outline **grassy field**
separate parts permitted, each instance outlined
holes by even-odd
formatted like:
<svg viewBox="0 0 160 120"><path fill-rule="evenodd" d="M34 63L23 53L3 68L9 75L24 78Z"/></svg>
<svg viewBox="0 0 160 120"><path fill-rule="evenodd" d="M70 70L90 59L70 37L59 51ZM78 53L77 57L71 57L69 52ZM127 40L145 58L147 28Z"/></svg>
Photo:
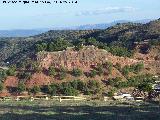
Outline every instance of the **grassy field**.
<svg viewBox="0 0 160 120"><path fill-rule="evenodd" d="M0 102L0 120L160 120L160 107L158 104L144 103L120 103L116 102L92 101L79 102L69 101L70 102L65 101L60 103L57 101L37 101L31 102L25 101L15 102L11 101L13 102Z"/></svg>

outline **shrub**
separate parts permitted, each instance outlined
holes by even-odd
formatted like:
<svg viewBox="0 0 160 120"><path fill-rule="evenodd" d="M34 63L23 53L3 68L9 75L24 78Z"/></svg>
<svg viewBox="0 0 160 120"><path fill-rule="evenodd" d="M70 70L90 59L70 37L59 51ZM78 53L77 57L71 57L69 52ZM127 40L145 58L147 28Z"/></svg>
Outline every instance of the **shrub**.
<svg viewBox="0 0 160 120"><path fill-rule="evenodd" d="M115 92L116 92L116 88L115 90L114 88L110 90L107 95L109 96L107 97L113 97Z"/></svg>
<svg viewBox="0 0 160 120"><path fill-rule="evenodd" d="M4 81L4 80L7 76L6 71L5 70L1 70L0 68L0 82Z"/></svg>
<svg viewBox="0 0 160 120"><path fill-rule="evenodd" d="M54 76L56 73L56 71L54 67L52 66L50 66L48 70L48 72L50 76Z"/></svg>
<svg viewBox="0 0 160 120"><path fill-rule="evenodd" d="M21 93L22 92L26 90L26 87L24 83L19 83L17 88L17 92Z"/></svg>
<svg viewBox="0 0 160 120"><path fill-rule="evenodd" d="M83 91L85 83L83 81L79 80L75 80L71 82L71 86L75 89L80 90L78 91Z"/></svg>
<svg viewBox="0 0 160 120"><path fill-rule="evenodd" d="M61 69L60 67L59 78L61 80L63 80L67 75L67 70L66 69L62 67Z"/></svg>
<svg viewBox="0 0 160 120"><path fill-rule="evenodd" d="M111 85L111 86L119 89L123 88L130 87L131 83L130 83L127 81L122 81L122 78L118 77L111 79L108 80L109 85Z"/></svg>
<svg viewBox="0 0 160 120"><path fill-rule="evenodd" d="M23 79L27 80L31 79L32 75L30 72L19 72L21 73L17 73L19 74L17 75L19 79Z"/></svg>
<svg viewBox="0 0 160 120"><path fill-rule="evenodd" d="M142 83L138 85L138 89L141 91L146 92L151 92L152 90L152 85L149 83Z"/></svg>
<svg viewBox="0 0 160 120"><path fill-rule="evenodd" d="M134 72L137 73L141 71L143 68L144 70L144 64L142 63L138 63L138 64L134 66Z"/></svg>
<svg viewBox="0 0 160 120"><path fill-rule="evenodd" d="M92 77L92 78L96 76L97 75L97 71L95 70L91 70L90 73L90 77Z"/></svg>
<svg viewBox="0 0 160 120"><path fill-rule="evenodd" d="M89 45L93 45L97 46L98 43L96 39L94 38L89 38L86 40L86 44Z"/></svg>
<svg viewBox="0 0 160 120"><path fill-rule="evenodd" d="M68 87L64 89L64 95L69 96L77 96L78 95L78 91L72 87Z"/></svg>
<svg viewBox="0 0 160 120"><path fill-rule="evenodd" d="M83 49L83 45L82 44L78 44L75 46L75 50L78 51L82 49Z"/></svg>
<svg viewBox="0 0 160 120"><path fill-rule="evenodd" d="M87 84L89 90L91 94L96 94L100 92L101 88L101 86L99 82L95 80L90 80Z"/></svg>
<svg viewBox="0 0 160 120"><path fill-rule="evenodd" d="M76 77L77 77L81 76L83 72L81 71L83 70L81 70L77 68L78 69L73 69L72 71L72 75Z"/></svg>
<svg viewBox="0 0 160 120"><path fill-rule="evenodd" d="M42 51L46 51L47 49L47 44L46 43L42 43L40 44L36 44L36 51L38 52Z"/></svg>
<svg viewBox="0 0 160 120"><path fill-rule="evenodd" d="M118 70L121 71L121 64L117 63L116 64L114 67Z"/></svg>
<svg viewBox="0 0 160 120"><path fill-rule="evenodd" d="M11 66L6 72L8 76L15 76L16 72L16 67L15 66Z"/></svg>
<svg viewBox="0 0 160 120"><path fill-rule="evenodd" d="M133 53L126 48L117 46L114 46L110 47L110 52L114 55L122 57L122 56L125 57L129 57L133 56Z"/></svg>
<svg viewBox="0 0 160 120"><path fill-rule="evenodd" d="M96 69L97 70L97 74L100 76L104 73L103 68L103 66L102 65L98 65Z"/></svg>
<svg viewBox="0 0 160 120"><path fill-rule="evenodd" d="M38 86L34 86L32 89L32 93L36 94L41 91L40 87Z"/></svg>
<svg viewBox="0 0 160 120"><path fill-rule="evenodd" d="M65 78L67 74L64 72L60 72L59 75L59 79L61 80L65 79Z"/></svg>
<svg viewBox="0 0 160 120"><path fill-rule="evenodd" d="M4 88L4 86L2 82L0 84L0 90L1 92Z"/></svg>
<svg viewBox="0 0 160 120"><path fill-rule="evenodd" d="M56 95L57 95L57 93L58 89L56 84L52 84L48 86L48 93L53 96Z"/></svg>
<svg viewBox="0 0 160 120"><path fill-rule="evenodd" d="M107 70L108 74L111 74L112 73L113 65L111 62L105 62L107 63L103 64L103 67Z"/></svg>
<svg viewBox="0 0 160 120"><path fill-rule="evenodd" d="M127 65L122 68L122 73L124 76L128 76L128 75L130 71L130 67Z"/></svg>
<svg viewBox="0 0 160 120"><path fill-rule="evenodd" d="M69 45L70 47L70 43L68 41L61 38L59 38L53 42L49 43L48 46L48 51L51 52L56 51L60 51L65 50Z"/></svg>
<svg viewBox="0 0 160 120"><path fill-rule="evenodd" d="M78 95L78 90L76 90L76 89L72 87L71 83L62 83L60 88L62 93L63 94L67 96L74 96Z"/></svg>

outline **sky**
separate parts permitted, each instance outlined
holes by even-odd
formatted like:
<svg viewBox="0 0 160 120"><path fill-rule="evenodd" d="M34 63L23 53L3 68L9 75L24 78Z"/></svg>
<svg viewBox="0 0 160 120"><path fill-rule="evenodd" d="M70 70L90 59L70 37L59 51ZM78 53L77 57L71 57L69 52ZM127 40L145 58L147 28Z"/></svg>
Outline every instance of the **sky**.
<svg viewBox="0 0 160 120"><path fill-rule="evenodd" d="M160 4L159 0L77 0L78 2L79 3L68 4L62 3L61 5L60 3L56 4L54 2L55 0L48 0L53 4L45 4L41 3L37 4L29 2L31 3L27 4L19 3L14 4L10 3L3 3L4 0L0 0L0 30L22 29L31 29L48 28L61 27L76 26L88 24L94 24L107 23L119 20L131 20L133 21L147 19L156 19L160 18ZM68 2L73 0L67 0ZM8 1L12 1L10 0L5 0ZM39 1L43 1L41 0L36 0ZM33 0L28 0L31 1Z"/></svg>

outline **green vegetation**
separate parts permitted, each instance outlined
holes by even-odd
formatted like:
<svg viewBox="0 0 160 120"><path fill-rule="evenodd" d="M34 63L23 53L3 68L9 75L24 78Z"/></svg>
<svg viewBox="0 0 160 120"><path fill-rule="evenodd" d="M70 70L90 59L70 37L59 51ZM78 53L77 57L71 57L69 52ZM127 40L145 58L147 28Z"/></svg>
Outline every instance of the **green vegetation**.
<svg viewBox="0 0 160 120"><path fill-rule="evenodd" d="M3 120L52 120L56 119L61 120L65 119L66 120L86 120L90 119L99 120L117 120L117 118L121 120L149 120L153 119L154 120L159 120L160 118L159 109L159 105L145 102L146 103L137 103L139 104L133 102L131 103L115 102L90 101L62 101L61 103L57 101L35 101L31 102L27 101L12 102L8 101L9 102L1 102L0 105L0 111L4 111L0 113L0 119ZM5 107L5 112L4 109L4 105Z"/></svg>
<svg viewBox="0 0 160 120"><path fill-rule="evenodd" d="M26 89L26 87L24 83L19 83L17 88L17 92L20 93L24 92Z"/></svg>
<svg viewBox="0 0 160 120"><path fill-rule="evenodd" d="M56 84L52 84L48 86L46 86L45 93L46 91L52 96L54 96L58 94L57 92L58 90L58 86Z"/></svg>
<svg viewBox="0 0 160 120"><path fill-rule="evenodd" d="M94 78L97 74L97 71L95 70L91 70L90 73L90 77Z"/></svg>
<svg viewBox="0 0 160 120"><path fill-rule="evenodd" d="M35 86L31 89L32 93L36 94L40 92L41 90L39 86Z"/></svg>
<svg viewBox="0 0 160 120"><path fill-rule="evenodd" d="M67 70L66 69L62 67L61 69L60 67L59 74L59 79L62 80L67 76Z"/></svg>
<svg viewBox="0 0 160 120"><path fill-rule="evenodd" d="M83 89L83 93L86 95L94 95L99 93L100 95L101 93L101 89L102 91L101 86L101 85L98 81L94 80L90 80L86 83L84 83Z"/></svg>
<svg viewBox="0 0 160 120"><path fill-rule="evenodd" d="M144 69L144 64L142 63L137 63L139 64L134 64L130 66L128 65L127 65L122 68L123 69L119 71L122 71L122 74L126 76L128 76L129 73L132 72L136 74L140 72ZM120 69L120 68L119 67L119 69Z"/></svg>
<svg viewBox="0 0 160 120"><path fill-rule="evenodd" d="M15 76L16 72L16 66L11 66L6 72L7 75L10 76Z"/></svg>
<svg viewBox="0 0 160 120"><path fill-rule="evenodd" d="M101 85L98 81L94 80L89 80L91 81L84 82L80 80L75 80L68 82L64 82L57 84L53 84L46 86L45 85L42 89L42 92L50 94L52 96L61 95L72 96L76 96L82 93L88 95L89 93L89 95L93 94L93 95L97 94L101 94ZM34 87L33 89L35 89Z"/></svg>
<svg viewBox="0 0 160 120"><path fill-rule="evenodd" d="M43 51L47 51L51 52L56 51L61 51L65 49L70 46L72 45L68 42L68 41L61 38L56 39L55 41L47 43L44 42L43 44L43 42L38 44L36 44L36 51L38 52Z"/></svg>
<svg viewBox="0 0 160 120"><path fill-rule="evenodd" d="M139 90L145 92L149 92L154 91L152 89L152 85L149 83L144 82L140 84L139 83L138 88Z"/></svg>
<svg viewBox="0 0 160 120"><path fill-rule="evenodd" d="M155 80L152 75L148 74L144 74L146 75L139 75L132 77L128 78L127 81L121 80L123 79L118 77L111 79L109 79L108 82L109 85L118 89L132 87L137 88L141 91L146 92L151 92L152 90L152 85L150 84L154 83Z"/></svg>
<svg viewBox="0 0 160 120"><path fill-rule="evenodd" d="M158 26L159 26L160 22L160 20L156 20L151 22L144 25L142 24L130 23L118 24L107 29L103 30L90 30L82 31L84 30L78 31L79 30L70 31L72 30L67 31L63 30L64 31L50 31L43 34L32 37L22 38L14 38L14 41L10 38L0 38L0 52L1 50L0 57L1 55L0 61L0 65L3 65L7 63L5 62L16 63L25 60L30 54L34 55L36 52L45 50L46 51L57 51L66 49L66 47L76 45L78 50L81 49L82 42L85 45L93 45L111 52L115 55L124 56L132 56L135 46L134 42L142 42L145 40L149 40L149 44L152 46L159 45L159 38L160 34ZM81 41L81 42L77 42L77 41Z"/></svg>
<svg viewBox="0 0 160 120"><path fill-rule="evenodd" d="M110 62L105 62L107 63L103 64L103 66L107 71L108 72L104 74L111 74L113 68L113 64Z"/></svg>
<svg viewBox="0 0 160 120"><path fill-rule="evenodd" d="M55 68L52 66L50 66L48 70L50 76L55 76L56 72Z"/></svg>
<svg viewBox="0 0 160 120"><path fill-rule="evenodd" d="M1 81L0 83L0 91L3 91L4 87L3 83Z"/></svg>
<svg viewBox="0 0 160 120"><path fill-rule="evenodd" d="M0 80L1 82L4 81L7 76L6 71L7 70L4 70L0 69Z"/></svg>
<svg viewBox="0 0 160 120"><path fill-rule="evenodd" d="M103 65L97 65L96 70L98 75L100 76L104 74Z"/></svg>
<svg viewBox="0 0 160 120"><path fill-rule="evenodd" d="M17 76L18 78L23 80L27 80L31 79L32 75L32 73L30 72L19 72Z"/></svg>
<svg viewBox="0 0 160 120"><path fill-rule="evenodd" d="M113 97L115 92L117 91L115 90L117 89L113 88L108 92L107 96L108 94L108 97Z"/></svg>
<svg viewBox="0 0 160 120"><path fill-rule="evenodd" d="M80 77L83 73L81 69L77 68L72 70L72 75L76 77Z"/></svg>
<svg viewBox="0 0 160 120"><path fill-rule="evenodd" d="M114 55L122 57L132 57L133 55L132 51L131 51L126 48L117 46L114 46L110 47L109 53L110 52Z"/></svg>

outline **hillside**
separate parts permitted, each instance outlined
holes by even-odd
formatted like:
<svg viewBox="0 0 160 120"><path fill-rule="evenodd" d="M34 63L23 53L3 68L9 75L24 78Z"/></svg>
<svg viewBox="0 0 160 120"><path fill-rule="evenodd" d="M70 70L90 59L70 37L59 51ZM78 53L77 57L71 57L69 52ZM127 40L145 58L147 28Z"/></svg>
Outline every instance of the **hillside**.
<svg viewBox="0 0 160 120"><path fill-rule="evenodd" d="M76 95L80 94L95 95L102 95L107 93L111 96L115 92L127 91L129 93L136 95L141 95L146 96L142 92L152 93L151 83L152 84L160 78L154 76L160 76L160 20L158 20L143 24L131 23L119 24L104 30L81 30L55 31L53 30L36 36L23 38L1 38L0 42L1 44L0 61L1 65L0 70L0 91L7 90L11 94L20 93L24 91L27 91L31 93L43 92L52 95ZM139 92L134 92L135 88L139 90Z"/></svg>
<svg viewBox="0 0 160 120"><path fill-rule="evenodd" d="M40 41L45 41L45 42L49 41L53 41L57 39L58 38L62 38L71 42L76 41L81 38L85 38L86 39L92 37L96 38L97 41L108 44L108 46L119 46L124 47L130 50L130 49L133 50L134 48L134 42L139 41L149 40L152 41L158 40L159 42L160 30L160 20L156 20L150 22L146 24L128 23L118 24L114 26L104 30L79 30L81 31L75 30L67 30L69 31L61 30L53 30L36 36L23 38L0 38L0 65L2 65L6 63L7 62L14 63L29 56L34 54L34 48L36 43Z"/></svg>

